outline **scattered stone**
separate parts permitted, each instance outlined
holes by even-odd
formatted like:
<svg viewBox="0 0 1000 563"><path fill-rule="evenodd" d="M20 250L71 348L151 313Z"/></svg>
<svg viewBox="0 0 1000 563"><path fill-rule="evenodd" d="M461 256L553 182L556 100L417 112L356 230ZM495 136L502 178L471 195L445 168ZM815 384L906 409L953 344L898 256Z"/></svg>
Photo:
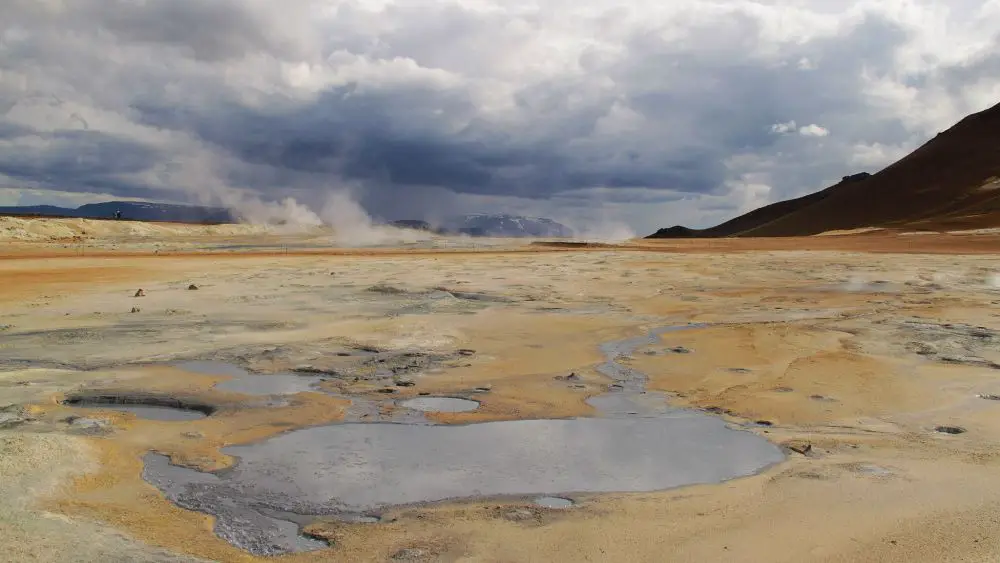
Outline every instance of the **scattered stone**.
<svg viewBox="0 0 1000 563"><path fill-rule="evenodd" d="M195 284L190 284L187 289L190 290L199 290L199 287Z"/></svg>
<svg viewBox="0 0 1000 563"><path fill-rule="evenodd" d="M418 395L421 396L429 396L430 394L430 392L426 392L427 391L423 392L419 392Z"/></svg>
<svg viewBox="0 0 1000 563"><path fill-rule="evenodd" d="M555 376L554 379L561 381L580 381L581 377L574 372L573 372L568 375L562 376Z"/></svg>
<svg viewBox="0 0 1000 563"><path fill-rule="evenodd" d="M394 561L417 561L423 559L430 554L423 549L413 548L404 548L391 555L391 559Z"/></svg>
<svg viewBox="0 0 1000 563"><path fill-rule="evenodd" d="M415 386L416 382L412 378L403 376L405 377L398 377L394 378L394 382L396 386L401 387L410 387Z"/></svg>
<svg viewBox="0 0 1000 563"><path fill-rule="evenodd" d="M837 402L837 399L817 394L812 394L809 398L813 400L825 402Z"/></svg>
<svg viewBox="0 0 1000 563"><path fill-rule="evenodd" d="M728 371L733 373L746 374L752 373L752 370L745 368L728 368Z"/></svg>
<svg viewBox="0 0 1000 563"><path fill-rule="evenodd" d="M13 328L13 325L7 324L0 324L0 331L7 331Z"/></svg>
<svg viewBox="0 0 1000 563"><path fill-rule="evenodd" d="M366 291L388 295L401 295L409 293L409 291L405 289L396 287L385 283L378 283L366 289Z"/></svg>
<svg viewBox="0 0 1000 563"><path fill-rule="evenodd" d="M133 306L131 309L131 313L136 313L141 312L141 309L138 307Z"/></svg>
<svg viewBox="0 0 1000 563"><path fill-rule="evenodd" d="M956 426L938 426L934 428L936 432L950 434L955 435L965 433L966 429Z"/></svg>
<svg viewBox="0 0 1000 563"><path fill-rule="evenodd" d="M979 397L980 398L988 400L996 401L1000 401L1000 395L994 394L980 394Z"/></svg>
<svg viewBox="0 0 1000 563"><path fill-rule="evenodd" d="M306 364L294 367L291 371L297 373L313 375L329 375L334 376L338 375L336 371L316 367L316 366Z"/></svg>
<svg viewBox="0 0 1000 563"><path fill-rule="evenodd" d="M503 513L503 518L510 521L521 522L535 519L535 514L530 510L523 508L517 508Z"/></svg>
<svg viewBox="0 0 1000 563"><path fill-rule="evenodd" d="M487 384L489 385L486 385L475 387L473 391L477 393L486 393L491 392L492 389L492 385Z"/></svg>
<svg viewBox="0 0 1000 563"><path fill-rule="evenodd" d="M397 390L392 388L382 388L377 390L378 393L387 394L392 394L397 392Z"/></svg>
<svg viewBox="0 0 1000 563"><path fill-rule="evenodd" d="M692 352L691 350L683 346L678 346L667 349L667 351L672 353L679 354L688 354Z"/></svg>
<svg viewBox="0 0 1000 563"><path fill-rule="evenodd" d="M183 437L191 439L199 439L204 437L204 433L197 431L189 431L182 433Z"/></svg>
<svg viewBox="0 0 1000 563"><path fill-rule="evenodd" d="M789 393L794 391L794 389L789 387L783 386L779 387L777 387L773 389L774 392L783 393Z"/></svg>
<svg viewBox="0 0 1000 563"><path fill-rule="evenodd" d="M25 423L31 420L24 410L16 406L11 406L0 410L0 429L5 428L12 428Z"/></svg>
<svg viewBox="0 0 1000 563"><path fill-rule="evenodd" d="M773 422L766 420L758 420L754 423L760 426L769 427L773 426Z"/></svg>
<svg viewBox="0 0 1000 563"><path fill-rule="evenodd" d="M143 289L140 288L135 292L134 297L144 297L146 294Z"/></svg>
<svg viewBox="0 0 1000 563"><path fill-rule="evenodd" d="M470 349L459 349L457 354L464 356L471 356L477 353L475 352L477 351Z"/></svg>
<svg viewBox="0 0 1000 563"><path fill-rule="evenodd" d="M783 444L787 449L791 451L799 454L805 456L809 455L812 451L812 447L811 443L802 441L793 441Z"/></svg>
<svg viewBox="0 0 1000 563"><path fill-rule="evenodd" d="M88 433L103 433L111 430L112 426L109 420L76 416L71 416L63 419L73 427Z"/></svg>

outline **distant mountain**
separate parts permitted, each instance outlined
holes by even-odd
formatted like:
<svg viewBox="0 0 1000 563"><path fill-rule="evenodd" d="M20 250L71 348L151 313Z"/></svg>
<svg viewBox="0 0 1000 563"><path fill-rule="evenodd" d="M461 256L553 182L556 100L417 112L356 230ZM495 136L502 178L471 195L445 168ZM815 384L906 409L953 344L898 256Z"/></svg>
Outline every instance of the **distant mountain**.
<svg viewBox="0 0 1000 563"><path fill-rule="evenodd" d="M221 208L204 207L173 204L127 201L111 201L102 203L86 204L74 209L46 205L26 206L0 207L0 215L46 216L102 219L112 219L119 210L123 220L199 223L225 223L234 222L238 219L228 210Z"/></svg>
<svg viewBox="0 0 1000 563"><path fill-rule="evenodd" d="M469 214L450 218L437 225L424 220L398 220L388 223L395 227L420 230L447 235L465 235L479 237L543 237L560 238L573 236L573 231L568 227L550 219L501 214Z"/></svg>
<svg viewBox="0 0 1000 563"><path fill-rule="evenodd" d="M715 237L738 236L754 237L811 235L833 230L845 230L870 227L941 231L1000 227L1000 104L967 117L902 159L873 175L861 174L846 177L838 184L806 196L769 205L708 229L694 230L678 226L660 230L647 238Z"/></svg>
<svg viewBox="0 0 1000 563"><path fill-rule="evenodd" d="M446 222L445 228L450 231L473 236L508 237L573 237L573 231L568 227L550 219L519 216L503 214L473 214L459 217Z"/></svg>
<svg viewBox="0 0 1000 563"><path fill-rule="evenodd" d="M223 223L238 222L239 217L227 209L173 204L126 201L111 201L84 205L75 209L44 205L32 206L0 207L0 215L41 216L104 219L113 219L117 211L121 211L121 220L197 223ZM536 218L502 214L475 214L455 217L437 225L421 220L399 220L388 223L396 227L421 230L442 234L464 234L472 236L495 237L572 237L573 231L564 225L547 218Z"/></svg>
<svg viewBox="0 0 1000 563"><path fill-rule="evenodd" d="M425 231L437 233L443 233L442 229L439 228L424 220L396 220L389 223L392 226L400 228Z"/></svg>

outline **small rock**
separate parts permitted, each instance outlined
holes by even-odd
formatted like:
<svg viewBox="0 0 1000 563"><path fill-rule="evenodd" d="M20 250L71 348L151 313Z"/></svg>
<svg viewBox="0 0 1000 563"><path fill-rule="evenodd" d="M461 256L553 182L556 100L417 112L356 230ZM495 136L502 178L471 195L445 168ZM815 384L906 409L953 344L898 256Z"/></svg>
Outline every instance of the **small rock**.
<svg viewBox="0 0 1000 563"><path fill-rule="evenodd" d="M799 454L805 456L812 452L812 447L811 443L800 441L792 441L784 444L785 447L791 451Z"/></svg>
<svg viewBox="0 0 1000 563"><path fill-rule="evenodd" d="M387 394L392 394L397 392L397 390L392 388L382 388L377 390L378 393Z"/></svg>
<svg viewBox="0 0 1000 563"><path fill-rule="evenodd" d="M536 517L533 512L527 509L521 508L515 509L503 513L503 518L512 521L523 521L532 520Z"/></svg>
<svg viewBox="0 0 1000 563"><path fill-rule="evenodd" d="M0 324L0 331L5 331L9 330L13 328L13 325L7 324Z"/></svg>
<svg viewBox="0 0 1000 563"><path fill-rule="evenodd" d="M979 397L980 398L988 400L996 401L1000 401L1000 395L994 394L980 394Z"/></svg>
<svg viewBox="0 0 1000 563"><path fill-rule="evenodd" d="M773 422L766 420L758 420L754 423L760 426L770 427L773 426Z"/></svg>
<svg viewBox="0 0 1000 563"><path fill-rule="evenodd" d="M668 352L679 354L687 354L691 353L691 350L682 346L678 346L667 349Z"/></svg>
<svg viewBox="0 0 1000 563"><path fill-rule="evenodd" d="M752 372L752 370L745 368L728 368L728 371L734 373L744 374L748 374Z"/></svg>
<svg viewBox="0 0 1000 563"><path fill-rule="evenodd" d="M199 290L199 287L195 284L190 284L187 289L190 290Z"/></svg>
<svg viewBox="0 0 1000 563"><path fill-rule="evenodd" d="M92 431L101 431L108 430L111 425L106 419L100 419L74 416L72 417L68 417L66 420L71 426L85 430Z"/></svg>
<svg viewBox="0 0 1000 563"><path fill-rule="evenodd" d="M413 387L416 383L412 378L408 377L396 377L394 380L395 385L399 387Z"/></svg>
<svg viewBox="0 0 1000 563"><path fill-rule="evenodd" d="M783 393L789 393L794 391L794 389L786 386L780 386L782 387L777 387L773 389L774 392Z"/></svg>
<svg viewBox="0 0 1000 563"><path fill-rule="evenodd" d="M391 559L394 561L416 561L425 558L428 554L425 550L416 548L404 548L391 555Z"/></svg>
<svg viewBox="0 0 1000 563"><path fill-rule="evenodd" d="M581 377L574 372L573 372L568 375L567 375L565 379L569 381L577 381L581 380Z"/></svg>
<svg viewBox="0 0 1000 563"><path fill-rule="evenodd" d="M138 307L133 306L131 309L131 313L136 313L141 312L141 309Z"/></svg>
<svg viewBox="0 0 1000 563"><path fill-rule="evenodd" d="M134 297L144 297L146 294L143 289L140 288L135 292Z"/></svg>
<svg viewBox="0 0 1000 563"><path fill-rule="evenodd" d="M476 354L476 351L471 349L459 349L457 354L464 356L471 356Z"/></svg>
<svg viewBox="0 0 1000 563"><path fill-rule="evenodd" d="M492 385L485 385L483 386L479 386L474 388L474 392L481 393L487 393L491 391L492 389Z"/></svg>
<svg viewBox="0 0 1000 563"><path fill-rule="evenodd" d="M204 434L198 431L188 431L181 433L183 437L191 439L199 439L204 437Z"/></svg>
<svg viewBox="0 0 1000 563"><path fill-rule="evenodd" d="M8 409L0 412L0 428L11 428L22 424L29 421L29 417L27 417L21 409L18 408L14 409Z"/></svg>
<svg viewBox="0 0 1000 563"><path fill-rule="evenodd" d="M950 434L955 435L965 433L966 429L956 426L938 426L934 428L936 432Z"/></svg>
<svg viewBox="0 0 1000 563"><path fill-rule="evenodd" d="M815 395L810 395L810 399L818 401L827 402L837 402L837 399L817 394L813 394Z"/></svg>

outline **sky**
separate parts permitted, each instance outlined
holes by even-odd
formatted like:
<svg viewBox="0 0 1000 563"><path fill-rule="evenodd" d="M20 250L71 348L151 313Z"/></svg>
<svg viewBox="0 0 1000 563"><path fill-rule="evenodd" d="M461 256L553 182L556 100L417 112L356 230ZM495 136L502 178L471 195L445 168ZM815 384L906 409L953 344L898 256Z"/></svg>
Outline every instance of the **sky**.
<svg viewBox="0 0 1000 563"><path fill-rule="evenodd" d="M761 205L825 188L845 175L884 168L962 118L1000 102L1000 1L866 0L456 0L5 0L0 19L0 205L48 203L67 206L116 198L235 206L282 201L281 208L337 206L346 193L376 219L439 219L460 213L501 212L551 217L580 229L629 228L640 234L676 224L710 226Z"/></svg>

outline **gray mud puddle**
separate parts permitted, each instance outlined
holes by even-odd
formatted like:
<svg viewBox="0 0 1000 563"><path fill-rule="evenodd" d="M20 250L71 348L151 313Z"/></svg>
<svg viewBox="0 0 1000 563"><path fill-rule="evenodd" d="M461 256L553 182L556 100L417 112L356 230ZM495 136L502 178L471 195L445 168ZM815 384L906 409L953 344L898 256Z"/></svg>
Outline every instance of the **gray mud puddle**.
<svg viewBox="0 0 1000 563"><path fill-rule="evenodd" d="M481 405L478 401L453 397L428 397L418 397L406 400L400 402L399 405L406 408L423 412L467 412L475 410Z"/></svg>
<svg viewBox="0 0 1000 563"><path fill-rule="evenodd" d="M646 375L620 363L621 358L648 344L657 343L661 333L687 327L670 327L600 347L608 360L598 370L614 380L613 389L590 402L603 414L596 418L503 421L464 425L352 422L294 430L255 444L227 447L223 452L236 458L235 465L214 475L172 466L155 454L148 454L143 477L181 507L216 515L216 534L255 554L276 554L315 548L301 545L289 535L299 519L322 515L344 518L376 514L389 507L458 499L501 497L523 497L542 506L564 509L571 500L557 495L610 492L644 492L702 483L714 483L755 473L785 458L780 448L749 431L730 428L723 420L695 411L669 408L663 395L645 392ZM273 515L284 515L278 524Z"/></svg>
<svg viewBox="0 0 1000 563"><path fill-rule="evenodd" d="M240 393L250 395L288 395L304 392L312 392L317 390L313 387L322 380L317 376L285 373L271 374L253 374L235 365L223 362L205 361L191 361L174 364L174 367L193 373L230 377L232 379L216 384L215 389Z"/></svg>
<svg viewBox="0 0 1000 563"><path fill-rule="evenodd" d="M564 509L572 507L574 503L571 499L559 497L543 496L533 499L534 504L545 508L558 509Z"/></svg>
<svg viewBox="0 0 1000 563"><path fill-rule="evenodd" d="M135 414L138 418L150 420L169 421L187 421L205 418L207 415L199 411L159 406L96 403L80 403L72 405L77 408L111 410Z"/></svg>

